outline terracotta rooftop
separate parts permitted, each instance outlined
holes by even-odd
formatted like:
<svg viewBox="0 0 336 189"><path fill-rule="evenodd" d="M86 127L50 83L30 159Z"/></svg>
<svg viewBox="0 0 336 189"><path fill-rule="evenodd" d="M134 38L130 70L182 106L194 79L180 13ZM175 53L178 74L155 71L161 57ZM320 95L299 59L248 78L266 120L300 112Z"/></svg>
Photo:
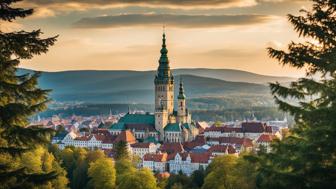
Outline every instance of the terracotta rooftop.
<svg viewBox="0 0 336 189"><path fill-rule="evenodd" d="M191 162L194 163L208 163L209 160L211 155L210 153L190 153L185 152L181 153L173 153L168 155L168 160L174 160L177 154L179 154L180 157L181 155L182 161L186 161L188 157L189 156L190 156Z"/></svg>
<svg viewBox="0 0 336 189"><path fill-rule="evenodd" d="M162 153L158 154L145 154L143 158L144 161L148 161L161 162L166 162L167 160L168 154L166 153Z"/></svg>
<svg viewBox="0 0 336 189"><path fill-rule="evenodd" d="M179 152L183 152L184 150L183 145L180 143L163 143L160 148L160 151L165 152L169 154Z"/></svg>
<svg viewBox="0 0 336 189"><path fill-rule="evenodd" d="M115 142L119 142L122 141L126 142L130 144L132 144L136 143L136 139L132 133L132 132L128 130L123 130L125 131L121 131L121 132L117 137L115 141Z"/></svg>
<svg viewBox="0 0 336 189"><path fill-rule="evenodd" d="M273 142L271 141L277 138L275 135L269 134L262 134L257 140L256 142Z"/></svg>
<svg viewBox="0 0 336 189"><path fill-rule="evenodd" d="M236 153L236 152L235 148L231 145L214 145L210 147L208 151L211 153L217 152L224 153L232 154Z"/></svg>
<svg viewBox="0 0 336 189"><path fill-rule="evenodd" d="M184 149L189 151L190 150L191 150L196 147L199 146L205 145L206 143L205 137L201 135L198 135L193 141L185 142L183 144Z"/></svg>
<svg viewBox="0 0 336 189"><path fill-rule="evenodd" d="M191 161L193 163L208 163L210 158L210 153L190 153Z"/></svg>
<svg viewBox="0 0 336 189"><path fill-rule="evenodd" d="M231 137L219 137L217 138L209 138L208 141L218 141L220 145L221 144L230 144L242 146L247 147L252 147L253 145L253 141L251 139L247 138Z"/></svg>
<svg viewBox="0 0 336 189"><path fill-rule="evenodd" d="M272 132L272 127L266 125L266 123L258 122L243 122L242 124L242 128L243 132L254 133Z"/></svg>
<svg viewBox="0 0 336 189"><path fill-rule="evenodd" d="M132 146L130 147L135 148L149 148L151 144L154 144L152 143L135 143L130 145Z"/></svg>
<svg viewBox="0 0 336 189"><path fill-rule="evenodd" d="M210 127L205 129L204 132L214 132L229 133L234 132L239 133L237 132L242 132L242 128L238 127L236 127L222 126L218 127L213 125L213 126Z"/></svg>

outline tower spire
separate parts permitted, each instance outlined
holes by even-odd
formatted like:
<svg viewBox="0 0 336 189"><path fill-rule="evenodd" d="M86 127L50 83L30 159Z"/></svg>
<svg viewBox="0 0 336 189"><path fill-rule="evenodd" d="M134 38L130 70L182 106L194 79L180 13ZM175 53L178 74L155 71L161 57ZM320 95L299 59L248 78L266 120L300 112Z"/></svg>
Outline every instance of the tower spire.
<svg viewBox="0 0 336 189"><path fill-rule="evenodd" d="M185 99L184 89L183 84L182 77L180 77L180 81L179 92L178 99Z"/></svg>

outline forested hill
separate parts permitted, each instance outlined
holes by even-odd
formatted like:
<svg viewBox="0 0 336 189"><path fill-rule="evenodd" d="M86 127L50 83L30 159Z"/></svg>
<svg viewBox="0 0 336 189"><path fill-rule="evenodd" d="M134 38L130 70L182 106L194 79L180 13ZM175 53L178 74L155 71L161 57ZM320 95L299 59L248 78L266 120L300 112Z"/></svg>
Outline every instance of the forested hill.
<svg viewBox="0 0 336 189"><path fill-rule="evenodd" d="M62 72L43 72L39 82L42 88L53 89L51 96L54 100L61 101L79 101L99 103L153 103L153 80L155 73L154 71L66 71ZM262 76L247 72L232 70L191 69L178 69L173 71L175 76L177 86L180 76L182 76L188 98L213 97L218 97L243 95L250 95L254 96L264 95L269 93L268 87L264 84L259 84L251 83L255 80L250 78L260 78L260 82L267 82L272 81L277 77ZM232 82L238 77L246 82ZM30 70L19 69L19 74L30 71ZM291 78L281 78L280 76L279 81L287 81ZM227 80L220 79L221 77Z"/></svg>

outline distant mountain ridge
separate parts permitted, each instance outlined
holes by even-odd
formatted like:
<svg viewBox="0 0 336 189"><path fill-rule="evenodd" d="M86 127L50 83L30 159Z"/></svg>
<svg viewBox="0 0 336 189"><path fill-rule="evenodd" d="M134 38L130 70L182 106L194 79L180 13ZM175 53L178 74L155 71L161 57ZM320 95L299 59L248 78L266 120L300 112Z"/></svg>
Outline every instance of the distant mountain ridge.
<svg viewBox="0 0 336 189"><path fill-rule="evenodd" d="M298 78L279 76L275 76L263 75L250 72L246 71L231 69L220 69L198 68L184 68L180 69L172 69L174 75L192 75L211 78L223 80L227 81L242 82L247 82L251 83L264 84L269 82L273 82L277 81L281 83L293 81ZM144 71L122 70L75 70L73 71L45 72L46 73L62 73L83 74L81 73L88 74L103 74L109 78L110 78L112 73L118 77L127 74L142 75L140 74L147 73L155 76L156 70L148 71ZM24 69L19 69L25 72L32 70Z"/></svg>
<svg viewBox="0 0 336 189"><path fill-rule="evenodd" d="M91 103L145 103L152 104L154 101L154 83L153 81L156 71L129 71L125 70L99 71L87 71L82 71L43 72L39 80L41 88L52 89L51 98L57 101L81 101ZM256 96L264 98L264 96L270 97L269 87L264 83L277 81L282 82L286 82L294 80L294 78L265 76L243 71L222 69L221 70L207 69L174 69L173 73L175 77L175 93L177 93L179 77L183 77L186 94L188 98L213 98L232 97L236 98L240 96L247 98ZM32 70L19 69L18 74L30 72Z"/></svg>

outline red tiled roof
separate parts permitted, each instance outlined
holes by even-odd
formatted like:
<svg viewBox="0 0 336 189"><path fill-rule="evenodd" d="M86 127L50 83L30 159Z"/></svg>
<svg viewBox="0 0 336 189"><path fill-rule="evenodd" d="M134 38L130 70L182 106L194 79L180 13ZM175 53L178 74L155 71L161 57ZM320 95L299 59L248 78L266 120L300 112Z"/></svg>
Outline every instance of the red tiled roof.
<svg viewBox="0 0 336 189"><path fill-rule="evenodd" d="M190 153L191 161L193 163L208 163L210 158L210 153Z"/></svg>
<svg viewBox="0 0 336 189"><path fill-rule="evenodd" d="M206 140L205 140L204 136L198 135L195 139L195 140L187 142L184 142L183 145L184 149L190 150L196 147L197 146L201 146L205 144L206 144Z"/></svg>
<svg viewBox="0 0 336 189"><path fill-rule="evenodd" d="M105 137L102 141L103 144L110 144L114 143L117 137L118 136L110 135L109 136L105 136Z"/></svg>
<svg viewBox="0 0 336 189"><path fill-rule="evenodd" d="M257 140L257 142L270 142L275 139L278 138L274 135L270 134L262 134Z"/></svg>
<svg viewBox="0 0 336 189"><path fill-rule="evenodd" d="M162 153L158 154L145 154L143 158L144 161L148 161L161 162L166 162L167 160L168 154L166 153Z"/></svg>
<svg viewBox="0 0 336 189"><path fill-rule="evenodd" d="M115 142L119 142L122 141L126 142L130 144L136 143L136 139L132 133L132 132L128 130L123 130L125 131L121 131L121 132L117 137L115 141Z"/></svg>
<svg viewBox="0 0 336 189"><path fill-rule="evenodd" d="M181 155L182 160L185 161L188 155L188 153L187 152L183 152L179 153L180 152L173 152L175 153L168 154L168 155L167 159L170 160L174 160L176 155L179 154L180 157Z"/></svg>
<svg viewBox="0 0 336 189"><path fill-rule="evenodd" d="M97 128L93 129L94 130L90 133L95 134L110 135L110 132L106 129Z"/></svg>
<svg viewBox="0 0 336 189"><path fill-rule="evenodd" d="M258 122L243 122L242 124L242 128L243 132L254 133L255 133L272 132L272 128L266 125L266 123Z"/></svg>
<svg viewBox="0 0 336 189"><path fill-rule="evenodd" d="M80 137L77 137L73 140L86 141L90 140L92 136L78 136Z"/></svg>
<svg viewBox="0 0 336 189"><path fill-rule="evenodd" d="M213 126L210 127L205 129L204 132L215 132L228 133L235 132L239 133L237 132L242 132L242 129L237 127L221 126L219 127Z"/></svg>
<svg viewBox="0 0 336 189"><path fill-rule="evenodd" d="M135 143L130 145L132 146L130 147L135 148L149 148L150 145L154 143Z"/></svg>
<svg viewBox="0 0 336 189"><path fill-rule="evenodd" d="M160 148L160 151L165 152L169 154L177 152L183 152L184 150L183 145L180 143L163 143Z"/></svg>
<svg viewBox="0 0 336 189"><path fill-rule="evenodd" d="M208 163L211 154L209 153L190 153L184 152L182 153L173 153L168 155L168 160L174 160L176 155L179 154L179 156L181 156L182 161L186 161L187 157L190 156L192 164L193 163Z"/></svg>
<svg viewBox="0 0 336 189"><path fill-rule="evenodd" d="M217 141L221 144L230 144L242 146L242 145L246 147L252 147L253 145L253 143L251 139L247 138L231 137L219 137L217 138L209 138L208 141Z"/></svg>
<svg viewBox="0 0 336 189"><path fill-rule="evenodd" d="M224 153L232 154L236 153L236 151L234 147L230 145L214 145L210 147L208 151L211 153L215 152L219 152Z"/></svg>

